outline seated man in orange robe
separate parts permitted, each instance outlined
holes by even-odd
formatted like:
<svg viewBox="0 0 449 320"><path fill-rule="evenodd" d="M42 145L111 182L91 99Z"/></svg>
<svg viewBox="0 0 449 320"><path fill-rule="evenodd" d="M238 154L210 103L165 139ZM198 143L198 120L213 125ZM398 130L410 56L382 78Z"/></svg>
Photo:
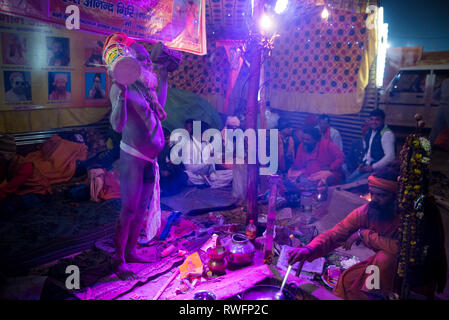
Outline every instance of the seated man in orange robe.
<svg viewBox="0 0 449 320"><path fill-rule="evenodd" d="M362 242L367 247L376 252L373 256L349 268L342 273L333 294L345 299L367 300L375 296L388 296L393 290L397 266L397 259L399 250L398 231L400 219L396 209L397 172L389 167L376 172L369 177L369 190L372 198L371 202L360 207L351 212L347 217L332 228L319 235L303 248L295 248L289 252L289 263L293 264L299 261L312 261L329 253L338 247L343 245L348 251L353 244ZM379 289L374 288L370 289L366 286L367 279L373 272L366 272L367 266L376 265L379 269Z"/></svg>
<svg viewBox="0 0 449 320"><path fill-rule="evenodd" d="M295 160L292 166L288 171L287 176L290 183L307 183L307 181L313 182L317 182L321 180L330 185L340 184L343 175L342 170L342 166L345 158L343 153L334 142L327 140L322 140L319 130L315 128L306 128L303 132L303 140L298 149Z"/></svg>

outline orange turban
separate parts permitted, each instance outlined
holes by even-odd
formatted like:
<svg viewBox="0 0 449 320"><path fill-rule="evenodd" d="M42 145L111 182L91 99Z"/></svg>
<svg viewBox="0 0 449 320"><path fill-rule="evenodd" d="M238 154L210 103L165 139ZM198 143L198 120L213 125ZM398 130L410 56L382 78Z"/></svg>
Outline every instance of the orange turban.
<svg viewBox="0 0 449 320"><path fill-rule="evenodd" d="M382 189L388 191L396 193L397 191L397 182L376 177L372 175L368 177L368 185L374 187Z"/></svg>

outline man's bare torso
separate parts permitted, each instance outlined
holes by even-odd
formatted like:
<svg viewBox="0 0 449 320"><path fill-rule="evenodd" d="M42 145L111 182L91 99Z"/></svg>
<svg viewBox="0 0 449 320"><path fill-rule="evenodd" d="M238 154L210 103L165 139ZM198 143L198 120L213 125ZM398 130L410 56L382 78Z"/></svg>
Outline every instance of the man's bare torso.
<svg viewBox="0 0 449 320"><path fill-rule="evenodd" d="M165 142L161 122L156 116L156 115L148 106L148 102L135 90L134 86L128 86L127 113L127 120L122 135L122 141L135 149L147 157L153 159L162 151ZM115 83L111 88L111 96L116 96L118 89ZM136 110L141 110L140 115ZM141 113L143 109L145 112Z"/></svg>

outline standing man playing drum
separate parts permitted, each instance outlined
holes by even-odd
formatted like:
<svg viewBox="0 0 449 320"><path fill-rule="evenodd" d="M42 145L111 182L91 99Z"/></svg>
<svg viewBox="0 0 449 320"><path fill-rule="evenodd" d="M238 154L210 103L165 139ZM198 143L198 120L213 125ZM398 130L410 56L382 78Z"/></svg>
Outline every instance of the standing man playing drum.
<svg viewBox="0 0 449 320"><path fill-rule="evenodd" d="M136 279L136 275L129 269L127 263L146 263L152 261L148 257L137 255L136 246L145 218L154 225L153 220L159 219L155 224L157 229L160 225L160 215L156 218L150 214L146 217L151 200L159 205L159 195L152 192L158 193L158 178L157 156L164 146L164 135L161 123L166 117L163 107L166 101L167 93L167 70L165 66L160 67L160 78L159 87L157 76L153 71L150 56L144 46L120 33L111 35L106 41L104 51L106 51L112 40L125 45L130 48L140 67L140 77L134 82L129 84L128 76L139 72L139 70L128 70L129 74L122 74L114 72L114 66L109 65L108 70L114 80L109 94L112 105L112 111L110 120L114 130L123 134L120 146L120 175L122 207L120 216L117 222L114 240L115 244L114 271L120 279L127 280Z"/></svg>

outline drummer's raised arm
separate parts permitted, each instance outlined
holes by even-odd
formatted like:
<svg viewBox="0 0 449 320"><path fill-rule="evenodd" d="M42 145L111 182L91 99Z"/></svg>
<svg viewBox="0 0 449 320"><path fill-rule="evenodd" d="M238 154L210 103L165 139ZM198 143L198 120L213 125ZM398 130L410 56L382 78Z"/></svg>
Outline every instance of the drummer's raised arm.
<svg viewBox="0 0 449 320"><path fill-rule="evenodd" d="M167 97L167 85L168 71L166 66L165 65L159 69L159 73L160 77L158 86L158 90L157 95L158 93L158 100L162 108L166 107L165 106L166 101Z"/></svg>
<svg viewBox="0 0 449 320"><path fill-rule="evenodd" d="M111 87L109 95L112 107L110 119L111 125L115 132L121 133L126 125L127 119L126 98L127 94L127 90L126 86L124 86L114 83Z"/></svg>

